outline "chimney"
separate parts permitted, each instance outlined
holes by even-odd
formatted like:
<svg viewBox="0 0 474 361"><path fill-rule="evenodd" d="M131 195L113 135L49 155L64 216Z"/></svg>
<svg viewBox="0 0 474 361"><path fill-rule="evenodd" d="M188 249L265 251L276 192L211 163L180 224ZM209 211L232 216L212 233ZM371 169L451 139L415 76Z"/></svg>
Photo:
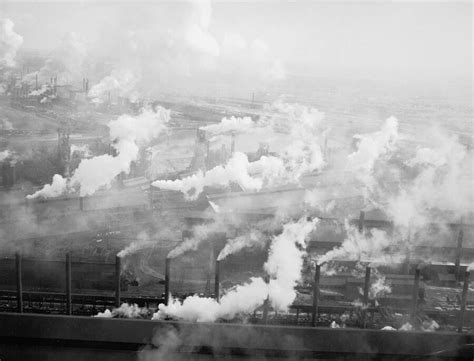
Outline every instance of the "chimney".
<svg viewBox="0 0 474 361"><path fill-rule="evenodd" d="M263 320L263 324L267 324L268 320L269 306L270 301L269 299L269 295L267 295L267 297L264 302L263 307L263 317L262 315ZM265 283L268 285L270 281L270 280L269 276L266 276L265 279Z"/></svg>
<svg viewBox="0 0 474 361"><path fill-rule="evenodd" d="M214 286L215 288L214 292L216 301L219 302L220 298L220 260L216 260L215 265L215 281Z"/></svg>
<svg viewBox="0 0 474 361"><path fill-rule="evenodd" d="M171 258L167 257L165 261L165 297L164 301L165 305L168 305L169 303L170 291L170 268Z"/></svg>

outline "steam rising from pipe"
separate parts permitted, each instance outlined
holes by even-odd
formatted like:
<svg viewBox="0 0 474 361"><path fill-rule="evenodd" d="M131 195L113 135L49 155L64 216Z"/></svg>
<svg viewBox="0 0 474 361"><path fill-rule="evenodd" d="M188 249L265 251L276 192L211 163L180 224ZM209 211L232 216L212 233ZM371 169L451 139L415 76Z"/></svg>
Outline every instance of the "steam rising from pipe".
<svg viewBox="0 0 474 361"><path fill-rule="evenodd" d="M278 309L286 309L293 301L296 296L294 288L301 275L302 259L304 252L305 241L310 232L315 228L316 221L309 221L304 217L298 221L285 224L281 234L273 238L268 259L264 266L265 270L273 277L268 285L262 278L251 278L250 282L232 289L222 296L219 303L215 299L199 297L195 295L188 297L182 302L174 300L167 306L160 303L158 312L154 314L153 319L176 318L190 321L209 322L219 319L232 319L238 315L250 313L263 303L268 295L273 306Z"/></svg>
<svg viewBox="0 0 474 361"><path fill-rule="evenodd" d="M113 146L117 153L116 156L105 154L89 159L84 159L79 165L68 183L61 175L54 175L52 185L47 185L42 189L26 197L29 199L54 197L63 193L70 187L78 187L82 196L90 195L97 191L100 187L109 186L116 176L123 172L129 174L131 162L138 160L139 150L139 145L156 137L166 129L166 124L169 120L170 116L170 111L158 106L155 110L145 109L138 116L124 115L108 123L110 139L114 142Z"/></svg>
<svg viewBox="0 0 474 361"><path fill-rule="evenodd" d="M224 247L219 254L217 260L219 261L223 260L230 255L238 252L245 248L256 247L263 247L265 244L265 235L258 230L252 229L249 233L239 236L227 241L226 245Z"/></svg>

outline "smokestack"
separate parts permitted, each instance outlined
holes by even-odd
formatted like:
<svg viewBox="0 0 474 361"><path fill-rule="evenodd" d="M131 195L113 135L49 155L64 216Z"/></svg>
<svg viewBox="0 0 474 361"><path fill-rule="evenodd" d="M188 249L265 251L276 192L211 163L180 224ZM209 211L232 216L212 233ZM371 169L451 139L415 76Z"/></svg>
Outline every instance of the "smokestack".
<svg viewBox="0 0 474 361"><path fill-rule="evenodd" d="M413 291L412 296L412 309L411 314L412 318L416 317L418 305L419 290L420 270L418 267L415 270L415 274Z"/></svg>
<svg viewBox="0 0 474 361"><path fill-rule="evenodd" d="M72 300L71 293L72 295L72 290L71 281L72 283L71 276L71 258L70 253L67 253L66 256L66 314L68 315L72 315Z"/></svg>
<svg viewBox="0 0 474 361"><path fill-rule="evenodd" d="M455 272L456 280L459 281L460 279L460 264L462 255L463 239L463 221L462 218L459 227L460 227L457 239L456 257L455 262Z"/></svg>
<svg viewBox="0 0 474 361"><path fill-rule="evenodd" d="M366 319L367 311L369 303L369 298L370 282L371 268L367 266L366 269L364 286L363 305L364 309L362 311L362 324L363 328L366 328Z"/></svg>
<svg viewBox="0 0 474 361"><path fill-rule="evenodd" d="M120 277L121 271L121 258L118 256L116 256L115 268L116 284L116 288L115 303L116 307L120 307L121 289Z"/></svg>
<svg viewBox="0 0 474 361"><path fill-rule="evenodd" d="M38 90L38 73L36 73L35 76L35 90Z"/></svg>
<svg viewBox="0 0 474 361"><path fill-rule="evenodd" d="M467 294L469 286L470 272L466 270L464 278L464 282L461 300L459 319L459 321L458 332L462 332L464 323L464 317L466 305L467 298Z"/></svg>
<svg viewBox="0 0 474 361"><path fill-rule="evenodd" d="M84 209L84 196L80 196L79 199L80 212L81 211L85 210Z"/></svg>
<svg viewBox="0 0 474 361"><path fill-rule="evenodd" d="M315 327L317 323L318 313L319 296L320 288L320 265L316 263L316 266L313 285L313 303L312 322L312 326Z"/></svg>
<svg viewBox="0 0 474 361"><path fill-rule="evenodd" d="M364 229L365 217L365 213L364 211L360 211L359 222L358 226L360 234L361 233L362 233Z"/></svg>
<svg viewBox="0 0 474 361"><path fill-rule="evenodd" d="M215 265L215 275L214 292L216 301L219 302L220 296L220 261L218 260L216 260Z"/></svg>
<svg viewBox="0 0 474 361"><path fill-rule="evenodd" d="M23 300L22 273L22 262L21 257L19 253L16 253L15 257L16 265L17 286L17 312L22 313L23 313Z"/></svg>
<svg viewBox="0 0 474 361"><path fill-rule="evenodd" d="M85 88L85 92L87 96L88 93L89 85L89 81L90 80L86 79Z"/></svg>
<svg viewBox="0 0 474 361"><path fill-rule="evenodd" d="M169 303L170 289L170 268L171 258L167 257L165 261L165 297L164 301L165 305L168 305Z"/></svg>
<svg viewBox="0 0 474 361"><path fill-rule="evenodd" d="M269 304L269 295L267 295L267 297L264 302L263 307L263 314L262 321L263 319L263 324L267 324L268 322ZM269 281L269 276L266 276L265 278L265 282L268 286L270 279Z"/></svg>
<svg viewBox="0 0 474 361"><path fill-rule="evenodd" d="M85 91L85 78L83 78L82 86L82 90Z"/></svg>

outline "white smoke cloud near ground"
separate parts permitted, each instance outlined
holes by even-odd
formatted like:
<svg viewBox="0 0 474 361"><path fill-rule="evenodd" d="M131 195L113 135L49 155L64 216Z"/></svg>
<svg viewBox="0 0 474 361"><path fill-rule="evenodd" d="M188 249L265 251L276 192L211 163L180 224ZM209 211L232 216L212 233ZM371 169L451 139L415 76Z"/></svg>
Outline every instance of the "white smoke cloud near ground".
<svg viewBox="0 0 474 361"><path fill-rule="evenodd" d="M203 298L196 295L188 297L182 302L172 299L169 305L160 304L158 311L152 318L156 320L168 318L172 318L190 321L205 322L212 322L218 319L232 319L238 315L247 314L254 311L257 307L261 306L268 296L273 307L280 310L286 310L296 296L294 288L301 275L305 243L308 236L316 225L317 220L310 221L303 217L298 221L284 224L282 233L274 237L271 244L268 259L264 266L271 278L268 285L262 278L252 278L248 283L236 286L223 295L219 302L211 298Z"/></svg>
<svg viewBox="0 0 474 361"><path fill-rule="evenodd" d="M239 128L243 132L249 132L254 129L265 130L268 137L273 137L276 132L283 132L287 137L288 145L283 147L275 156L264 156L251 163L245 153L235 152L226 165L219 165L205 172L200 171L191 176L173 181L165 180L157 180L151 185L163 189L180 191L189 199L196 199L206 186L217 186L224 187L232 183L237 183L246 191L259 191L264 188L274 187L290 183L298 183L303 174L321 170L326 164L323 155L322 146L329 130L324 121L324 114L312 108L296 104L277 102L267 108L267 115L257 123L251 123L249 119L224 118L220 124L204 127L214 134L218 134Z"/></svg>
<svg viewBox="0 0 474 361"><path fill-rule="evenodd" d="M137 116L123 115L108 123L110 139L115 143L112 144L117 153L117 156L106 154L87 159L82 160L78 167L68 182L60 175L54 175L52 185L47 185L42 189L26 197L29 199L54 197L65 192L68 188L78 187L81 196L90 195L97 191L100 187L109 186L116 176L123 172L129 174L131 162L138 160L139 150L139 144L148 142L163 132L170 118L170 111L158 106L155 110L145 109Z"/></svg>
<svg viewBox="0 0 474 361"><path fill-rule="evenodd" d="M0 20L0 69L7 67L11 67L15 65L15 58L18 50L23 43L23 37L14 31L14 25L13 21L9 19L4 18Z"/></svg>
<svg viewBox="0 0 474 361"><path fill-rule="evenodd" d="M301 276L301 272L303 264L303 255L305 254L306 242L308 236L315 228L317 223L317 219L309 221L304 217L297 222L285 224L282 233L273 239L270 247L268 259L264 266L265 271L269 274L271 278L269 284L269 299L274 309L282 311L286 311L296 297L295 287Z"/></svg>
<svg viewBox="0 0 474 361"><path fill-rule="evenodd" d="M105 318L132 318L134 319L139 318L147 314L148 310L144 308L140 308L137 304L122 303L120 307L111 309L113 310L111 312L108 308L103 312L99 312L98 314L92 317Z"/></svg>

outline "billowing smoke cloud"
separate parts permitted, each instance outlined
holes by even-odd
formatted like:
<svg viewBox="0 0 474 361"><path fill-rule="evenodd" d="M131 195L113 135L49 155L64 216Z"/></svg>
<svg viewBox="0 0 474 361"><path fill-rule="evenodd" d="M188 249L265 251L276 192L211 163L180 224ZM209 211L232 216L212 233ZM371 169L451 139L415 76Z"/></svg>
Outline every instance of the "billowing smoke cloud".
<svg viewBox="0 0 474 361"><path fill-rule="evenodd" d="M277 310L286 311L296 297L296 292L294 288L301 276L301 271L303 264L303 255L305 254L306 242L308 236L315 228L317 220L309 221L304 217L297 222L286 224L283 229L282 233L274 238L270 247L268 259L264 266L264 268L271 277L269 285L269 296L272 306Z"/></svg>
<svg viewBox="0 0 474 361"><path fill-rule="evenodd" d="M109 186L116 176L123 172L129 174L131 162L138 160L139 150L139 144L149 141L157 136L166 129L166 125L170 117L170 111L163 108L159 107L154 110L146 109L141 112L138 116L123 115L113 121L109 122L110 138L113 142L113 146L117 153L116 156L105 154L89 159L85 159L81 162L68 183L59 175L55 175L51 185L47 185L42 189L26 197L32 199L40 197L48 198L52 195L58 195L66 191L68 186L69 188L78 187L82 196L90 195L97 191L100 187Z"/></svg>
<svg viewBox="0 0 474 361"><path fill-rule="evenodd" d="M394 237L388 236L386 232L378 229L372 229L367 233L360 233L356 227L349 225L346 221L345 226L347 234L341 246L337 247L323 255L318 259L318 263L322 264L334 260L342 260L365 261L383 263L395 263L404 257L405 253L401 251L406 249L401 238L398 242ZM330 271L330 267L327 264L323 266L323 271Z"/></svg>
<svg viewBox="0 0 474 361"><path fill-rule="evenodd" d="M140 21L135 21L127 14L122 14L123 18L119 24L112 25L113 32L98 45L101 52L109 52L103 56L113 63L113 70L106 75L102 74L98 83L92 87L89 96L97 103L105 102L109 93L134 100L138 96L148 98L160 93L165 89L169 91L179 90L181 94L188 93L202 93L207 91L203 84L211 79L216 79L211 84L228 84L228 92L233 94L254 91L258 87L284 78L286 74L284 65L271 51L266 43L261 39L248 41L239 34L221 37L212 31L212 8L210 0L181 1L175 10L171 5L172 10L179 11L176 21L170 22L164 31L163 23L156 19L163 15L153 11L163 12L162 7L151 6L148 14L141 14L135 17ZM119 43L113 39L120 39Z"/></svg>
<svg viewBox="0 0 474 361"><path fill-rule="evenodd" d="M217 135L229 133L245 133L256 129L256 124L251 117L235 117L233 116L229 118L223 118L219 124L213 124L199 128L208 133L213 135Z"/></svg>
<svg viewBox="0 0 474 361"><path fill-rule="evenodd" d="M296 222L292 222L284 225L282 234L273 237L268 259L264 267L271 277L268 286L262 278L252 278L249 283L235 287L222 296L220 303L211 298L202 298L195 295L186 298L182 303L178 300L172 300L168 306L160 304L158 312L154 315L152 319L163 319L168 317L201 322L210 322L219 319L232 319L241 314L247 314L253 311L263 303L268 296L274 308L281 310L287 309L296 296L294 288L301 276L302 260L306 238L315 227L316 221L308 221L305 217Z"/></svg>
<svg viewBox="0 0 474 361"><path fill-rule="evenodd" d="M206 186L218 186L223 187L235 182L246 191L258 191L264 188L268 188L291 183L298 183L302 175L322 169L325 164L322 148L328 130L324 122L324 114L315 109L295 104L289 104L278 102L267 109L268 115L253 125L249 120L244 118L231 120L224 118L220 124L208 127L213 133L226 132L239 126L243 127L242 131L247 132L253 129L265 129L271 138L277 131L285 133L288 145L277 152L277 156L263 156L254 162L250 162L244 153L236 152L226 164L217 166L205 173L201 171L189 177L173 181L154 181L153 186L164 189L182 191L188 199L196 199Z"/></svg>
<svg viewBox="0 0 474 361"><path fill-rule="evenodd" d="M432 135L433 146L419 148L414 157L405 163L417 174L401 184L398 194L389 196L387 210L395 224L407 230L408 228L417 229L426 224L433 216L434 210L450 211L460 217L470 210L474 201L473 197L472 174L472 167L465 166L472 163L466 147L461 144L456 136L450 136L437 128Z"/></svg>
<svg viewBox="0 0 474 361"><path fill-rule="evenodd" d="M153 317L154 320L163 319L169 317L188 321L207 322L212 322L218 319L232 319L239 315L250 313L263 304L268 295L268 285L260 278L252 278L249 283L235 287L226 293L219 302L212 298L205 298L195 295L186 298L182 303L178 300L173 299L168 306L160 303L158 312Z"/></svg>
<svg viewBox="0 0 474 361"><path fill-rule="evenodd" d="M138 78L134 72L127 70L117 69L119 70L113 70L111 74L105 77L97 84L92 87L89 92L88 95L94 103L99 104L103 103L108 100L110 92L116 92L118 96L129 99L132 102L137 102L139 98L139 93L137 90Z"/></svg>
<svg viewBox="0 0 474 361"><path fill-rule="evenodd" d="M4 161L6 159L12 155L12 153L7 149L8 150L1 151L0 154L0 162Z"/></svg>
<svg viewBox="0 0 474 361"><path fill-rule="evenodd" d="M374 187L373 171L375 163L383 156L392 151L398 139L398 122L396 118L390 117L385 122L381 130L372 133L355 135L354 139L358 141L357 146L357 150L348 156L348 169L357 172L357 176L363 181L364 185L370 189Z"/></svg>
<svg viewBox="0 0 474 361"><path fill-rule="evenodd" d="M6 67L10 67L15 65L15 61L16 53L23 43L23 38L14 31L14 23L9 19L0 19L0 69Z"/></svg>
<svg viewBox="0 0 474 361"><path fill-rule="evenodd" d="M242 188L247 191L257 191L266 185L274 184L279 179L275 178L284 173L284 165L280 159L273 157L263 157L259 160L255 162L249 162L248 158L244 153L236 152L225 166L217 166L205 173L201 171L191 176L173 181L156 181L151 184L159 188L183 192L188 199L196 199L202 192L205 186L226 186L232 183L236 183Z"/></svg>

